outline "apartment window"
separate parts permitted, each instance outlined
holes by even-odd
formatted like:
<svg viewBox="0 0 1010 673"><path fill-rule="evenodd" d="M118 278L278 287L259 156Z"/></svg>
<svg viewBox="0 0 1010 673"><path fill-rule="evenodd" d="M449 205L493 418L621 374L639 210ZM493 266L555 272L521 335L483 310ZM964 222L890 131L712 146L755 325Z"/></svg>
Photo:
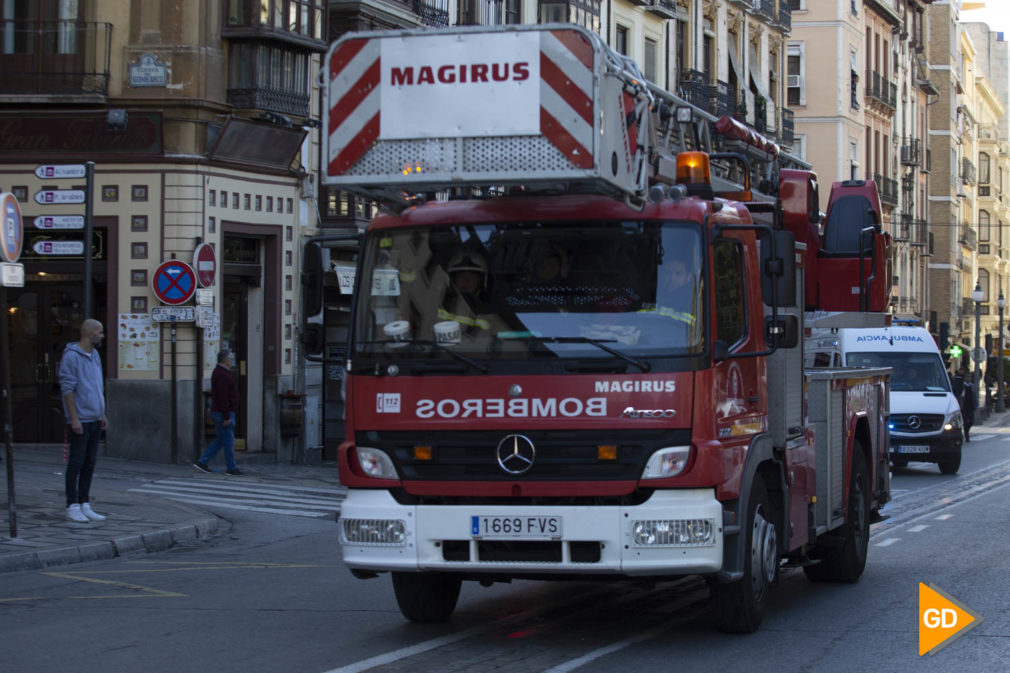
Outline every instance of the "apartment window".
<svg viewBox="0 0 1010 673"><path fill-rule="evenodd" d="M706 20L706 30L703 39L703 65L702 69L704 73L706 82L712 82L716 80L714 74L715 48L715 37L710 28L710 22Z"/></svg>
<svg viewBox="0 0 1010 673"><path fill-rule="evenodd" d="M983 152L979 154L978 179L979 184L988 185L990 181L990 156L986 153Z"/></svg>
<svg viewBox="0 0 1010 673"><path fill-rule="evenodd" d="M991 237L991 220L990 213L985 210L979 210L979 240L989 242Z"/></svg>
<svg viewBox="0 0 1010 673"><path fill-rule="evenodd" d="M519 24L521 23L522 6L521 0L505 0L504 5L505 5L504 14L505 12L504 23L508 25Z"/></svg>
<svg viewBox="0 0 1010 673"><path fill-rule="evenodd" d="M804 71L804 50L802 44L789 44L787 54L787 105L805 105Z"/></svg>
<svg viewBox="0 0 1010 673"><path fill-rule="evenodd" d="M627 56L629 55L628 48L628 38L629 30L627 27L620 25L616 25L615 42L614 49L620 54Z"/></svg>
<svg viewBox="0 0 1010 673"><path fill-rule="evenodd" d="M540 0L538 11L538 23L561 23L570 22L584 27L596 33L600 33L600 14L601 0Z"/></svg>
<svg viewBox="0 0 1010 673"><path fill-rule="evenodd" d="M326 5L325 0L228 0L225 22L227 28L236 28L254 26L261 26L314 39L323 39L324 18L323 11Z"/></svg>
<svg viewBox="0 0 1010 673"><path fill-rule="evenodd" d="M789 5L791 10L804 10L805 8L804 4L804 0L789 0Z"/></svg>
<svg viewBox="0 0 1010 673"><path fill-rule="evenodd" d="M647 81L654 82L657 80L657 41L651 38L645 38L644 42L643 73Z"/></svg>
<svg viewBox="0 0 1010 673"><path fill-rule="evenodd" d="M516 24L520 23L521 4L519 0L461 0L458 4L458 25L495 25Z"/></svg>
<svg viewBox="0 0 1010 673"><path fill-rule="evenodd" d="M857 173L859 165L858 158L858 145L856 141L850 141L850 179L857 179Z"/></svg>
<svg viewBox="0 0 1010 673"><path fill-rule="evenodd" d="M988 303L990 294L989 291L989 272L985 269L979 269L978 276L978 282L983 292L983 296L982 303Z"/></svg>
<svg viewBox="0 0 1010 673"><path fill-rule="evenodd" d="M309 93L309 54L277 46L255 42L236 41L229 45L228 78L229 102L247 107L267 107L283 112L307 114ZM272 96L262 96L262 100L256 97L259 91L270 91ZM279 103L272 102L276 99L280 99Z"/></svg>
<svg viewBox="0 0 1010 673"><path fill-rule="evenodd" d="M679 79L690 62L689 56L688 23L678 19L675 23L676 44L674 57L675 57L676 78Z"/></svg>

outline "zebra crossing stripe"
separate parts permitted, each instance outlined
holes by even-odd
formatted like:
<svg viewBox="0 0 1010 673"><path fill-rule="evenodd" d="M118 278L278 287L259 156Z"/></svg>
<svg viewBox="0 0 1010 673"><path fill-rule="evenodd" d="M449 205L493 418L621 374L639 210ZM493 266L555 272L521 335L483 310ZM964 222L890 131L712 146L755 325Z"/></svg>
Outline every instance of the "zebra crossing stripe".
<svg viewBox="0 0 1010 673"><path fill-rule="evenodd" d="M282 509L275 507L267 507L262 505L275 503L263 502L257 504L238 504L233 501L213 498L203 498L188 496L183 496L177 492L157 489L144 489L143 492L160 495L169 499L187 503L239 510L315 518L333 515L331 512L291 509ZM258 501L249 501L253 503Z"/></svg>
<svg viewBox="0 0 1010 673"><path fill-rule="evenodd" d="M288 487L271 484L236 484L202 479L184 480L165 479L153 482L129 490L159 496L186 503L276 514L312 517L330 516L340 511L340 490L297 486Z"/></svg>

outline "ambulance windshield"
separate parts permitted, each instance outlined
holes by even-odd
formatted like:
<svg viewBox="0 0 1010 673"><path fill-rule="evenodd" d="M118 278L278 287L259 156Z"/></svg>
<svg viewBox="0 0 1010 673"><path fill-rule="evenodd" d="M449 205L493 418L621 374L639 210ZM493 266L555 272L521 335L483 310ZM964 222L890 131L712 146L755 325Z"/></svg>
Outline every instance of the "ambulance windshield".
<svg viewBox="0 0 1010 673"><path fill-rule="evenodd" d="M634 360L699 354L704 348L703 316L704 278L700 226L687 222L623 221L543 223L523 222L379 230L368 235L359 269L361 290L355 319L353 354L400 358L430 358L483 361L545 358Z"/></svg>

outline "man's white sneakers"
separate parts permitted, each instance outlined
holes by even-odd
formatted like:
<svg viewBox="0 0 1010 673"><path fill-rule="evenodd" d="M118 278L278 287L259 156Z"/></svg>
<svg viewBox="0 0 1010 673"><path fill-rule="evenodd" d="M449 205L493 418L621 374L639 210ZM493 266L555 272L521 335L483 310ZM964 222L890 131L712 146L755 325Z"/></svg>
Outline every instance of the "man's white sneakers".
<svg viewBox="0 0 1010 673"><path fill-rule="evenodd" d="M90 503L86 502L80 505L80 511L89 521L104 521L108 517L97 513L91 508Z"/></svg>
<svg viewBox="0 0 1010 673"><path fill-rule="evenodd" d="M82 511L81 505L75 503L66 507L67 518L72 521L82 523L88 523L89 519Z"/></svg>

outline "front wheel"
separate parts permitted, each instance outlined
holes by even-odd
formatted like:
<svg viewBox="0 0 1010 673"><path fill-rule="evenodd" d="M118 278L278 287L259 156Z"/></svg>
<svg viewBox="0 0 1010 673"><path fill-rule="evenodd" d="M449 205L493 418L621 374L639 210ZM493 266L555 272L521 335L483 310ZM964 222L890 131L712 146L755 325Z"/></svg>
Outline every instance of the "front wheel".
<svg viewBox="0 0 1010 673"><path fill-rule="evenodd" d="M858 440L854 445L850 478L846 521L838 530L825 534L835 539L825 540L822 548L815 549L815 558L820 558L820 563L804 567L804 572L812 582L843 582L852 583L858 580L864 570L867 556L870 519L870 480L861 444Z"/></svg>
<svg viewBox="0 0 1010 673"><path fill-rule="evenodd" d="M725 584L721 584L714 580L710 583L710 595L718 627L725 632L736 633L754 633L759 627L766 610L769 590L778 578L778 520L776 512L769 498L762 477L758 474L753 484L749 502L745 544L744 575L741 580Z"/></svg>
<svg viewBox="0 0 1010 673"><path fill-rule="evenodd" d="M958 472L961 462L961 456L957 455L956 457L941 461L938 464L940 470L942 474L951 475L955 474Z"/></svg>
<svg viewBox="0 0 1010 673"><path fill-rule="evenodd" d="M441 573L392 572L392 578L394 590L398 605L404 617L412 622L423 623L446 622L454 611L460 591L462 581L459 576Z"/></svg>

